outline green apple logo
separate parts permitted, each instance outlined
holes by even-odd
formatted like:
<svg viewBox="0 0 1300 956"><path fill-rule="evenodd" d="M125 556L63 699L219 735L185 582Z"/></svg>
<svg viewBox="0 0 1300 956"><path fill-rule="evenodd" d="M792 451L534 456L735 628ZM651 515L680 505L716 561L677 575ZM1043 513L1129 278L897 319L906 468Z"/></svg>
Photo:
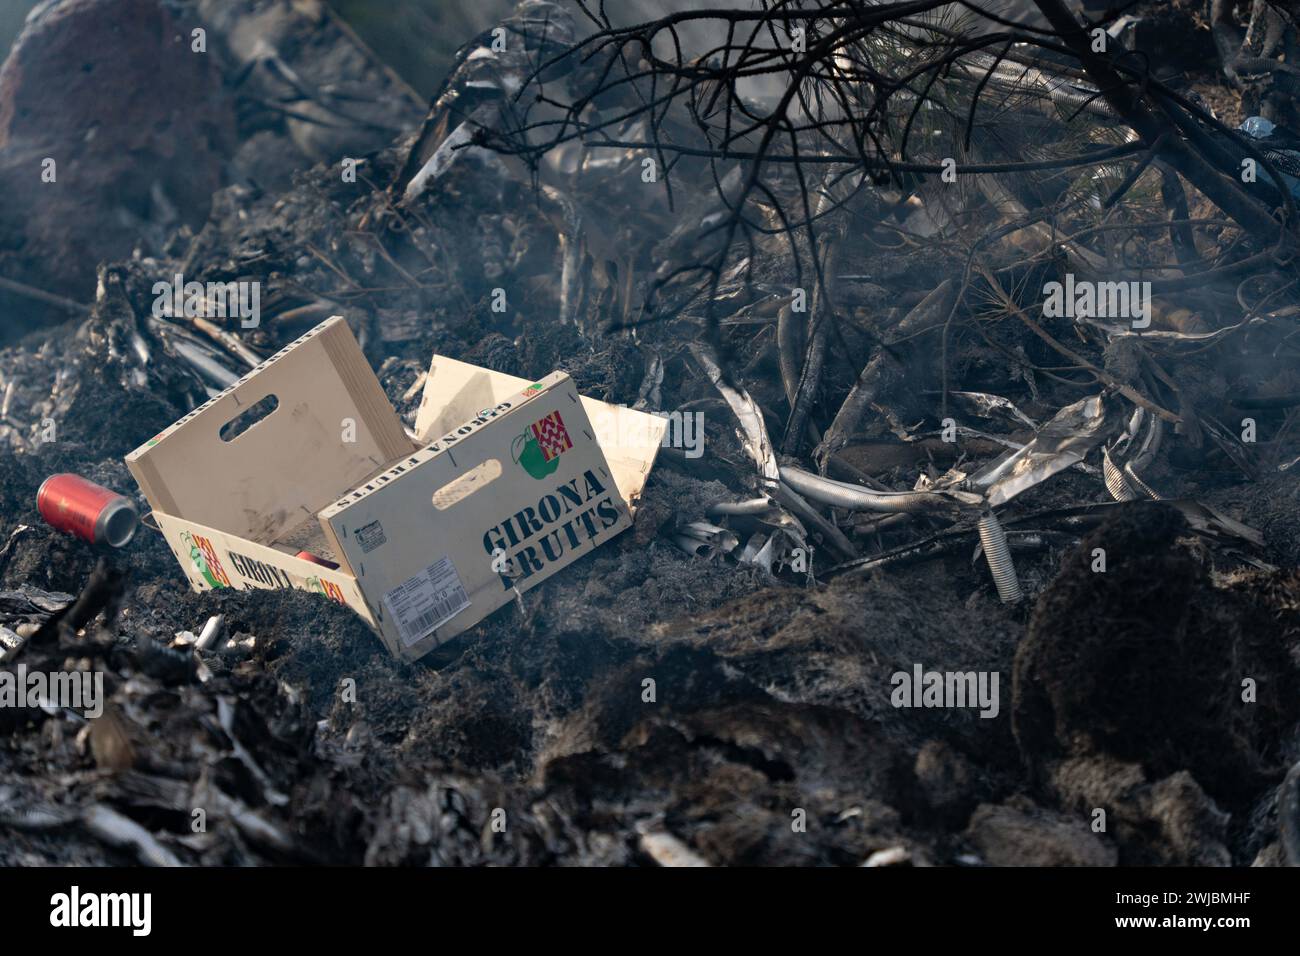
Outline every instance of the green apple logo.
<svg viewBox="0 0 1300 956"><path fill-rule="evenodd" d="M555 472L560 464L558 454L548 462L532 430L527 429L512 441L511 453L513 461L520 466L532 477L539 480Z"/></svg>

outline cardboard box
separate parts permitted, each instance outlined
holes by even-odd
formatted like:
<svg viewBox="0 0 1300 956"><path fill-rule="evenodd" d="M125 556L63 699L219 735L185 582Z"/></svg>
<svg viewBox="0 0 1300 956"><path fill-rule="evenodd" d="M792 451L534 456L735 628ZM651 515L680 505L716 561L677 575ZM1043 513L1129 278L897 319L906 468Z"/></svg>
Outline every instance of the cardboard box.
<svg viewBox="0 0 1300 956"><path fill-rule="evenodd" d="M532 382L435 356L425 386L413 440L407 435L344 320L333 316L126 457L169 546L195 589L293 588L314 591L354 609L372 625L391 654L415 660L630 526L634 508L668 424L663 418L581 397L564 372ZM336 570L297 556L303 550L337 563Z"/></svg>

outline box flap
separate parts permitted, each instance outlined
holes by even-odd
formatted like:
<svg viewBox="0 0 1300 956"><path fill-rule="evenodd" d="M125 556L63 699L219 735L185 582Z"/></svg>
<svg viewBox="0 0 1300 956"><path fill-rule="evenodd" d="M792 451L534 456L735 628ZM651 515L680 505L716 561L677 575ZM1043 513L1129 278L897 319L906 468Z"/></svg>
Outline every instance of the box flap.
<svg viewBox="0 0 1300 956"><path fill-rule="evenodd" d="M531 381L440 356L434 356L424 388L415 426L418 440L428 442L531 385ZM581 400L596 437L609 464L621 496L633 511L668 428L667 420L655 415L582 396Z"/></svg>
<svg viewBox="0 0 1300 956"><path fill-rule="evenodd" d="M268 545L283 532L309 519L353 485L415 449L343 318L333 316L252 370L240 380L127 456L127 464L154 510ZM269 396L275 397L276 408L237 436L222 439L223 428Z"/></svg>

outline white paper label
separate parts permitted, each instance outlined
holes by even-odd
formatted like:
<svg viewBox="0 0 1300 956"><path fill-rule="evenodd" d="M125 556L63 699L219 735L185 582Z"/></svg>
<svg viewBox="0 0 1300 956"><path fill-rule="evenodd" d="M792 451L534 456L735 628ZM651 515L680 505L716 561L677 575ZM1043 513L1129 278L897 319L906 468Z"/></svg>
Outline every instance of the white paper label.
<svg viewBox="0 0 1300 956"><path fill-rule="evenodd" d="M426 637L448 620L469 606L470 602L453 563L449 557L444 557L420 573L385 594L383 599L386 609L398 626L404 646L409 647Z"/></svg>

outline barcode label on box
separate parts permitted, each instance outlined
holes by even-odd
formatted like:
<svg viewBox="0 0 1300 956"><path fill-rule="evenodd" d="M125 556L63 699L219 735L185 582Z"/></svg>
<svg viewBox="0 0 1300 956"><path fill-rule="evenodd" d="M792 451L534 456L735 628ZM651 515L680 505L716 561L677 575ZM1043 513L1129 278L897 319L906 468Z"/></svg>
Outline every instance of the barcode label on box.
<svg viewBox="0 0 1300 956"><path fill-rule="evenodd" d="M386 543L386 537L381 523L376 520L356 530L356 537L363 552L368 554L376 548Z"/></svg>
<svg viewBox="0 0 1300 956"><path fill-rule="evenodd" d="M470 602L450 557L445 557L384 595L384 605L399 629L404 646L409 647L426 637L448 620L469 606Z"/></svg>

